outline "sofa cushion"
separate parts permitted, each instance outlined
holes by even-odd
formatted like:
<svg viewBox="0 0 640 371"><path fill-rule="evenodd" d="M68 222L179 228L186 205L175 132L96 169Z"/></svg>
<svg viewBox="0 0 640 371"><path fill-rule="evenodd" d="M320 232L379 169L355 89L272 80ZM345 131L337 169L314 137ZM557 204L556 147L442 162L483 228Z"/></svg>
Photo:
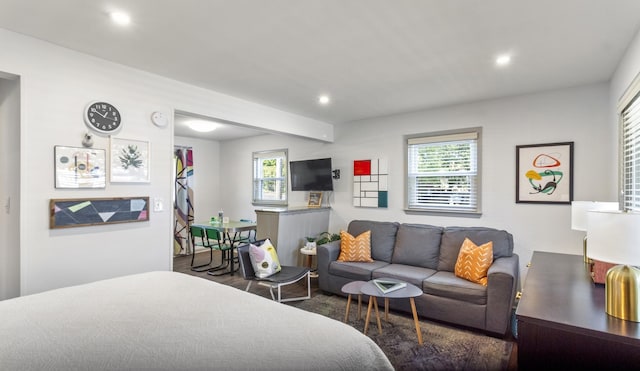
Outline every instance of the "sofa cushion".
<svg viewBox="0 0 640 371"><path fill-rule="evenodd" d="M441 239L443 228L429 225L413 224L401 224L398 229L392 259L392 263L409 265L433 269L437 269L439 261L439 256Z"/></svg>
<svg viewBox="0 0 640 371"><path fill-rule="evenodd" d="M404 281L413 284L422 289L422 284L425 279L436 273L434 269L420 267L393 263L372 271L372 278L392 278Z"/></svg>
<svg viewBox="0 0 640 371"><path fill-rule="evenodd" d="M422 287L424 293L453 299L480 305L485 305L487 302L487 287L455 276L452 272L439 271L424 280Z"/></svg>
<svg viewBox="0 0 640 371"><path fill-rule="evenodd" d="M376 270L389 264L381 261L375 261L371 263L357 262L344 262L332 261L329 266L329 274L353 280L358 280L367 281L372 279L372 272Z"/></svg>
<svg viewBox="0 0 640 371"><path fill-rule="evenodd" d="M442 271L453 272L458 256L460 248L465 238L468 238L478 245L481 245L491 241L493 242L493 260L503 257L508 257L512 255L513 251L513 238L511 234L506 231L483 227L446 227L443 232L440 249L439 261L437 270Z"/></svg>
<svg viewBox="0 0 640 371"><path fill-rule="evenodd" d="M357 236L366 231L371 230L371 255L374 260L383 261L389 263L392 261L392 256L399 224L394 222L384 222L361 220L354 220L349 223L348 231L352 236Z"/></svg>
<svg viewBox="0 0 640 371"><path fill-rule="evenodd" d="M455 265L455 276L466 279L472 282L478 283L487 286L487 272L493 261L492 248L493 243L491 241L479 246L474 243L469 238L465 238L460 250L458 258Z"/></svg>

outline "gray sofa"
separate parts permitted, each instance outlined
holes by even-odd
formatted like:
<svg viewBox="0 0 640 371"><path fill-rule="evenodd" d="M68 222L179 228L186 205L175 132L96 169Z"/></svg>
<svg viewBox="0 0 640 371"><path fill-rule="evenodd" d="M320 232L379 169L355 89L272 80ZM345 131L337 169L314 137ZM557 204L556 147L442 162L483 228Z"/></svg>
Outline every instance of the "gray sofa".
<svg viewBox="0 0 640 371"><path fill-rule="evenodd" d="M413 284L423 289L423 295L415 299L419 316L480 329L493 334L504 335L509 329L512 307L519 282L519 266L518 255L513 253L513 236L506 231L480 227L441 227L428 225L356 220L350 223L347 230L351 235L356 236L371 229L371 251L374 262L337 262L340 250L340 240L317 246L317 259L320 290L342 295L341 289L346 283L358 280L366 281L382 277L396 278ZM494 261L488 272L488 285L484 286L455 276L454 268L460 248L466 236L478 245L492 241ZM409 300L390 300L390 308L410 312Z"/></svg>

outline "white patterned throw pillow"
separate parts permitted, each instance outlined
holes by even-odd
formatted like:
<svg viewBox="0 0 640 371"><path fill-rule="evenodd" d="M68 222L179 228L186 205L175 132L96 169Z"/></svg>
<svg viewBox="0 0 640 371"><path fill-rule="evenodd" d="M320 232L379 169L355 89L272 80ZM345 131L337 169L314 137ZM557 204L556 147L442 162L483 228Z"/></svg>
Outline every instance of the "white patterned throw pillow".
<svg viewBox="0 0 640 371"><path fill-rule="evenodd" d="M249 249L249 254L252 265L255 272L255 276L259 278L266 278L282 270L279 261L276 251L269 239L266 239L261 246L257 246L251 243Z"/></svg>

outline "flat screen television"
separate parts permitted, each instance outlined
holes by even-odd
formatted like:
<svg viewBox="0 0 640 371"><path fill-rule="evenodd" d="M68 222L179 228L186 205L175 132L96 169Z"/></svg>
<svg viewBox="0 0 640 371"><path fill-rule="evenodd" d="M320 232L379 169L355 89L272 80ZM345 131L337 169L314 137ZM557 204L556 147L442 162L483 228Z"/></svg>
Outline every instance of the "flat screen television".
<svg viewBox="0 0 640 371"><path fill-rule="evenodd" d="M289 161L290 169L291 187L292 191L333 191L332 174L332 169L331 158L324 158L322 159L296 161Z"/></svg>

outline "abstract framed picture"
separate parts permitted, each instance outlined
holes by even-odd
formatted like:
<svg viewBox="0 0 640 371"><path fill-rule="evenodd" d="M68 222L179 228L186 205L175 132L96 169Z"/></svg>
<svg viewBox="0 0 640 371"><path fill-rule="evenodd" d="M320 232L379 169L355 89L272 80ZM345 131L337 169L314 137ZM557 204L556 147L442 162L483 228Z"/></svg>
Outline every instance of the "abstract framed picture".
<svg viewBox="0 0 640 371"><path fill-rule="evenodd" d="M570 204L573 199L573 162L574 142L562 142L556 143L525 145L516 145L516 203Z"/></svg>
<svg viewBox="0 0 640 371"><path fill-rule="evenodd" d="M62 146L54 146L54 152L55 188L106 188L106 151L103 149L98 149L74 147Z"/></svg>
<svg viewBox="0 0 640 371"><path fill-rule="evenodd" d="M354 160L353 165L353 207L388 208L388 181L389 173L387 161L386 159L375 158L377 159Z"/></svg>
<svg viewBox="0 0 640 371"><path fill-rule="evenodd" d="M61 199L51 199L49 207L50 227L51 229L98 225L119 223L140 222L149 220L149 197L146 196L142 197L93 198Z"/></svg>
<svg viewBox="0 0 640 371"><path fill-rule="evenodd" d="M135 140L118 138L111 137L111 150L110 155L111 159L110 174L110 181L113 183L119 182L126 183L146 183L150 182L150 145L148 141Z"/></svg>

